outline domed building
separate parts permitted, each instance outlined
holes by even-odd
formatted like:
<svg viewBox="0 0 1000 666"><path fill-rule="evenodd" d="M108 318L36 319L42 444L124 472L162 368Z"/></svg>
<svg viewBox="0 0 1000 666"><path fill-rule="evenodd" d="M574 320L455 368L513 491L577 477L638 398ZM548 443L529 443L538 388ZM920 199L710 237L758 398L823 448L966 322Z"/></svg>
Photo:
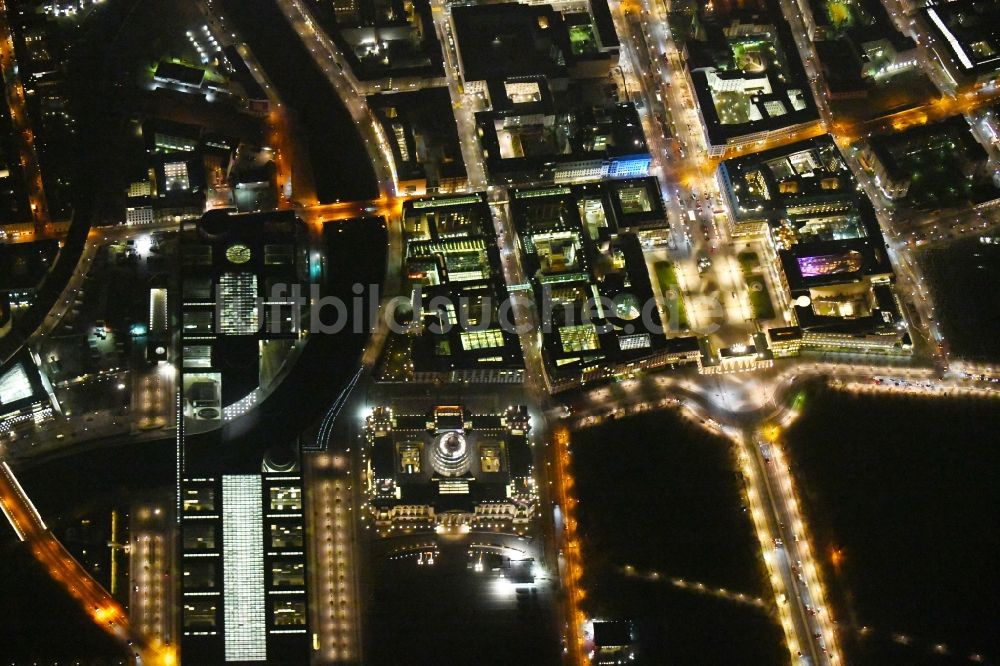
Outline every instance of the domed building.
<svg viewBox="0 0 1000 666"><path fill-rule="evenodd" d="M536 504L535 488L532 476L532 453L527 439L530 426L526 406L515 406L499 413L473 415L460 406L437 406L428 414L401 414L388 407L377 407L366 421L366 454L369 506L377 527L385 533L397 529L455 532L489 529L518 531L532 519Z"/></svg>

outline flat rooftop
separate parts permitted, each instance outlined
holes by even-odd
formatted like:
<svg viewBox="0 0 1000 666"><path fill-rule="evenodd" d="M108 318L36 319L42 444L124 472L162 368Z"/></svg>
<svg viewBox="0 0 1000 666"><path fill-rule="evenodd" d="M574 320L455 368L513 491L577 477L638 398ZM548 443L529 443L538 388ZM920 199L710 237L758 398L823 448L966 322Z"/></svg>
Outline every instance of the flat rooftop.
<svg viewBox="0 0 1000 666"><path fill-rule="evenodd" d="M911 128L903 132L871 137L870 143L888 173L894 177L903 177L912 174L915 161L920 154L944 151L964 161L985 161L988 157L987 152L971 133L969 125L962 116L955 116L943 121Z"/></svg>
<svg viewBox="0 0 1000 666"><path fill-rule="evenodd" d="M38 401L49 400L39 371L31 356L26 350L14 356L6 365L0 367L0 416L4 416L29 406Z"/></svg>
<svg viewBox="0 0 1000 666"><path fill-rule="evenodd" d="M856 188L856 181L837 147L829 135L819 137L724 161L719 168L736 219L771 219L857 209L860 198Z"/></svg>
<svg viewBox="0 0 1000 666"><path fill-rule="evenodd" d="M618 103L602 107L588 106L561 108L550 107L540 113L536 111L519 115L514 111L501 114L486 111L476 114L481 144L487 155L488 170L492 174L502 175L507 172L542 167L548 164L593 159L607 159L634 155L648 157L648 148L638 113L632 103Z"/></svg>
<svg viewBox="0 0 1000 666"><path fill-rule="evenodd" d="M987 201L1000 196L1000 190L994 181L987 151L977 140L963 116L957 115L940 122L915 127L899 133L875 136L868 141L872 151L884 167L887 175L894 180L909 180L910 186L906 198L907 203L917 208L931 209Z"/></svg>
<svg viewBox="0 0 1000 666"><path fill-rule="evenodd" d="M631 210L633 197L644 198L650 195L642 179L620 188L616 182L534 189L511 189L511 213L520 238L523 265L542 313L543 352L551 373L574 372L603 362L613 365L635 361L669 350L686 351L688 346L697 351L696 338L667 339L638 235L624 228L628 214L619 208L624 194L625 208Z"/></svg>
<svg viewBox="0 0 1000 666"><path fill-rule="evenodd" d="M444 180L467 177L450 96L446 88L428 88L422 90L376 95L367 98L369 106L381 124L389 141L399 179L404 180L427 178L427 188L438 187Z"/></svg>
<svg viewBox="0 0 1000 666"><path fill-rule="evenodd" d="M155 79L167 81L178 82L187 85L197 87L201 86L205 78L205 70L200 68L187 65L182 63L167 61L160 61L157 66L154 76Z"/></svg>
<svg viewBox="0 0 1000 666"><path fill-rule="evenodd" d="M880 246L884 243L873 206L868 198L857 187L857 182L830 136L825 135L767 151L724 161L719 168L724 194L728 199L733 217L739 221L762 221L768 224L770 237L778 250L786 250L799 245L872 239Z"/></svg>
<svg viewBox="0 0 1000 666"><path fill-rule="evenodd" d="M920 13L941 48L937 54L965 74L974 77L989 77L1000 70L1000 4L986 0L958 0L922 8Z"/></svg>
<svg viewBox="0 0 1000 666"><path fill-rule="evenodd" d="M359 80L375 80L387 77L405 77L426 78L443 76L442 54L428 0L353 0L349 2L331 2L327 0L308 0L307 4L316 20L340 49L354 74Z"/></svg>
<svg viewBox="0 0 1000 666"><path fill-rule="evenodd" d="M888 277L893 275L883 237L830 241L820 241L796 244L790 248L779 251L781 266L793 295L800 289L852 282L871 276Z"/></svg>
<svg viewBox="0 0 1000 666"><path fill-rule="evenodd" d="M867 93L867 81L862 75L861 62L851 44L844 39L814 41L818 61L823 73L823 80L828 91L834 95L840 95L856 93Z"/></svg>
<svg viewBox="0 0 1000 666"><path fill-rule="evenodd" d="M305 226L292 211L238 214L226 209L217 209L182 227L180 248L182 269L181 289L182 363L185 392L192 388L213 394L204 398L212 412L200 415L193 404L187 418L210 421L221 416L221 409L243 398L258 387L262 340L295 338L298 334L289 292L272 299L272 289L307 283L304 248ZM269 303L280 303L283 297L289 300L284 304L258 307L257 299L262 297Z"/></svg>
<svg viewBox="0 0 1000 666"><path fill-rule="evenodd" d="M768 237L778 254L778 263L800 330L833 332L854 335L882 334L905 335L905 326L891 287L896 278L872 204L860 190L831 136L823 136L723 162L719 168L732 211L738 219L766 221ZM769 330L771 341L795 339L799 336L793 327Z"/></svg>
<svg viewBox="0 0 1000 666"><path fill-rule="evenodd" d="M516 3L505 3L475 6L456 6L451 12L463 76L466 82L541 75L549 78L565 76L568 56L571 52L568 32L562 14L548 5L531 5Z"/></svg>
<svg viewBox="0 0 1000 666"><path fill-rule="evenodd" d="M790 30L776 5L769 4L766 12L755 13L735 12L718 21L702 11L701 16L705 29L687 40L688 63L698 103L709 139L713 145L724 145L729 141L746 135L789 127L818 119L819 115Z"/></svg>
<svg viewBox="0 0 1000 666"><path fill-rule="evenodd" d="M406 201L403 210L405 276L410 290L419 288L423 307L420 333L413 345L413 370L443 372L455 370L523 368L523 359L520 343L509 322L501 321L500 307L508 298L491 211L482 193L455 197L428 198Z"/></svg>

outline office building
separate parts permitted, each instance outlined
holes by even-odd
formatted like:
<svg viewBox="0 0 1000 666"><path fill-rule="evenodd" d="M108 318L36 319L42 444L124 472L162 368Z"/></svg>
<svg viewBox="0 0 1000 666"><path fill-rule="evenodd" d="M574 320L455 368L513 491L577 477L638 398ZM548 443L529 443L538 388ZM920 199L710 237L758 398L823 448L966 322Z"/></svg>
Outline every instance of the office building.
<svg viewBox="0 0 1000 666"><path fill-rule="evenodd" d="M952 2L929 4L916 11L922 33L930 38L929 50L950 82L957 88L977 87L990 84L1000 72L1000 7L994 2L985 2L974 0L956 0Z"/></svg>
<svg viewBox="0 0 1000 666"><path fill-rule="evenodd" d="M557 9L551 5L510 3L473 6L456 6L452 11L452 21L456 38L462 82L466 91L484 93L490 81L516 81L541 77L548 80L555 91L565 91L570 79L606 78L617 61L620 47L607 4L594 2L575 9Z"/></svg>
<svg viewBox="0 0 1000 666"><path fill-rule="evenodd" d="M59 241L51 239L31 242L0 244L0 294L6 298L15 316L18 310L26 308L33 303L36 292L53 266L59 251Z"/></svg>
<svg viewBox="0 0 1000 666"><path fill-rule="evenodd" d="M700 362L699 346L696 337L667 337L678 319L676 302L657 302L638 234L629 230L629 218L634 215L644 218L659 201L657 191L644 179L510 191L510 212L518 234L523 268L532 288L541 328L539 333L550 389L560 390L584 383L661 366Z"/></svg>
<svg viewBox="0 0 1000 666"><path fill-rule="evenodd" d="M215 210L181 229L181 273L178 314L181 325L178 365L180 390L178 405L178 512L181 535L179 592L182 660L187 663L300 664L308 661L311 647L307 611L303 497L297 443L282 441L283 432L248 438L239 421L265 391L265 369L279 348L287 352L302 333L299 305L279 285L305 284L309 266L304 225L292 211L241 215L228 210ZM150 328L160 322L155 310L161 295L153 293ZM249 431L261 435L267 428L259 423Z"/></svg>
<svg viewBox="0 0 1000 666"><path fill-rule="evenodd" d="M895 75L917 68L918 56L916 42L898 31L882 3L877 0L799 0L798 4L810 38L815 44L819 66L822 70L826 96L831 100L866 98L873 86L882 84Z"/></svg>
<svg viewBox="0 0 1000 666"><path fill-rule="evenodd" d="M890 135L872 137L861 147L860 160L863 166L871 172L875 184L887 199L914 208L930 209L981 203L1000 196L1000 183L987 151L974 137L966 120L961 116L955 116L944 121L920 126Z"/></svg>
<svg viewBox="0 0 1000 666"><path fill-rule="evenodd" d="M817 122L819 116L804 69L797 52L791 31L775 1L749 3L752 7L728 12L721 10L710 12L704 7L699 8L684 42L684 55L710 153L719 156L728 148L745 148L762 141L795 136Z"/></svg>
<svg viewBox="0 0 1000 666"><path fill-rule="evenodd" d="M488 383L521 383L524 372L520 343L511 325L505 325L500 316L512 317L505 305L508 298L491 211L482 193L458 197L417 199L406 202L403 208L405 271L409 292L414 295L414 325L411 331L413 376L416 381Z"/></svg>
<svg viewBox="0 0 1000 666"><path fill-rule="evenodd" d="M381 94L368 97L368 105L380 125L392 153L399 190L411 194L443 194L464 190L468 182L450 96L446 88L428 88L422 90Z"/></svg>
<svg viewBox="0 0 1000 666"><path fill-rule="evenodd" d="M36 360L32 354L25 350L15 355L4 365L0 368L0 436L49 421L60 410L59 403L48 380L39 370Z"/></svg>
<svg viewBox="0 0 1000 666"><path fill-rule="evenodd" d="M477 136L489 179L496 184L519 185L572 182L644 176L648 172L650 156L637 111L630 101L618 99L617 85L609 78L618 60L619 46L606 4L596 2L584 7L507 3L491 5L457 7L451 12L464 91L481 96L487 109L476 114Z"/></svg>
<svg viewBox="0 0 1000 666"><path fill-rule="evenodd" d="M728 199L733 230L763 236L765 252L775 283L781 285L798 331L785 325L767 330L774 356L787 356L805 350L906 354L912 350L911 340L894 289L895 275L873 207L861 191L832 138L825 136L749 156L725 161L719 168L720 184Z"/></svg>

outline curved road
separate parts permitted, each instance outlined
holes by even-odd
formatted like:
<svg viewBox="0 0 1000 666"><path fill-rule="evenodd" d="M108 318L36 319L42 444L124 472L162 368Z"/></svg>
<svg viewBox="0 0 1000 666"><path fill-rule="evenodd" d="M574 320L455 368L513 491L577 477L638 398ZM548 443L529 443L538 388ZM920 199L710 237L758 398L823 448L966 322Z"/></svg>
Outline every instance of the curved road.
<svg viewBox="0 0 1000 666"><path fill-rule="evenodd" d="M130 628L127 614L111 596L66 550L47 527L6 462L0 461L0 507L20 540L30 546L36 559L47 568L50 576L64 586L69 593L79 601L92 620L121 641L123 648L133 652L136 663L169 666L176 662L171 650L149 643Z"/></svg>

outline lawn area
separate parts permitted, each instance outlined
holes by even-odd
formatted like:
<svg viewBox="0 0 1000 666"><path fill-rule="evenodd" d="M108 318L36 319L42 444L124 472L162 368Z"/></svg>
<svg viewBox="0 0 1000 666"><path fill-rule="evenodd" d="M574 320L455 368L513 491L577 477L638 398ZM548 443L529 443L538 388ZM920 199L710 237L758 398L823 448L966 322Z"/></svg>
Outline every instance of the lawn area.
<svg viewBox="0 0 1000 666"><path fill-rule="evenodd" d="M760 320L771 319L775 317L775 313L772 302L768 293L765 279L761 276L753 275L746 275L746 280L751 306L755 317Z"/></svg>
<svg viewBox="0 0 1000 666"><path fill-rule="evenodd" d="M668 325L672 330L676 319L676 329L684 330L689 328L684 302L673 263L668 261L659 261L654 263L653 268L662 293L667 302L667 307L672 321Z"/></svg>
<svg viewBox="0 0 1000 666"><path fill-rule="evenodd" d="M693 427L673 412L658 412L612 421L573 433L571 455L579 503L579 523L584 565L585 609L592 616L633 620L639 645L635 664L731 665L750 666L790 663L780 626L773 613L773 600L758 542L746 509L745 485L734 467L732 443ZM758 607L671 585L672 578L703 584L710 589L722 588L763 600ZM658 572L660 579L624 575L626 565L641 573ZM624 489L612 479L624 480L629 489Z"/></svg>
<svg viewBox="0 0 1000 666"><path fill-rule="evenodd" d="M995 481L1000 455L996 442L1000 413L991 400L857 396L825 390L809 397L801 418L787 431L790 463L801 488L805 514L811 525L817 555L846 651L844 662L853 666L968 666L973 663L996 664L1000 651L996 595L1000 578L995 556L1000 550L1000 487ZM911 637L907 645L894 640L896 634ZM944 655L933 650L938 643L948 647Z"/></svg>
<svg viewBox="0 0 1000 666"><path fill-rule="evenodd" d="M941 320L944 334L952 354L962 358L989 363L1000 362L1000 353L995 342L1000 336L1000 289L983 287L1000 284L1000 246L983 244L976 239L960 240L928 251L921 257L921 264L931 286L935 301L941 311Z"/></svg>
<svg viewBox="0 0 1000 666"><path fill-rule="evenodd" d="M760 260L758 255L755 251L747 250L738 254L737 258L740 264L744 276L752 275L760 265Z"/></svg>
<svg viewBox="0 0 1000 666"><path fill-rule="evenodd" d="M579 55L587 53L596 53L598 50L593 30L590 25L574 25L569 28L570 45L574 54Z"/></svg>

